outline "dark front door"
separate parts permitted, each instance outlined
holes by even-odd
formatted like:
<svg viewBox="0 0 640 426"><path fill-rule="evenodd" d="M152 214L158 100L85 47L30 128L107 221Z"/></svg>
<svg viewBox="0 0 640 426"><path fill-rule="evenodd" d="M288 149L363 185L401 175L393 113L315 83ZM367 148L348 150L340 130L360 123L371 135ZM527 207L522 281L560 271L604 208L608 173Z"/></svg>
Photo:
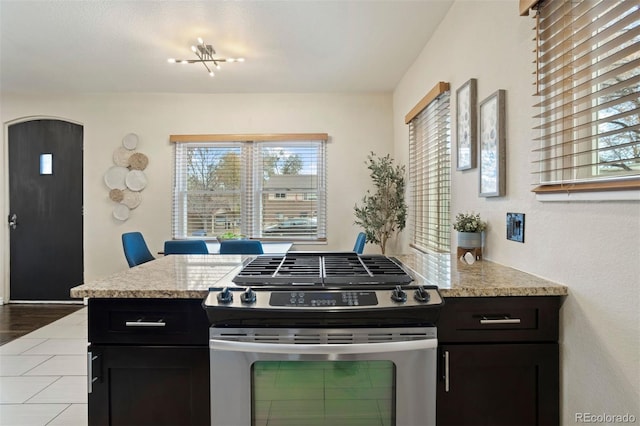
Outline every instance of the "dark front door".
<svg viewBox="0 0 640 426"><path fill-rule="evenodd" d="M10 205L9 225L10 243L10 299L15 301L26 300L44 300L61 301L70 299L69 289L83 282L83 126L59 120L34 120L9 126L8 142Z"/></svg>

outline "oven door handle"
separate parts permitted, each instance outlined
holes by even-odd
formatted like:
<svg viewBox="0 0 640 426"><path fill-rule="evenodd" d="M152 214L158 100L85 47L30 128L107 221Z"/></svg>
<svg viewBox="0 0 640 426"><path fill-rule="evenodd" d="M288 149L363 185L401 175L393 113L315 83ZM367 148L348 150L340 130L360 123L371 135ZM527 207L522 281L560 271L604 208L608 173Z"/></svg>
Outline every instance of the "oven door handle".
<svg viewBox="0 0 640 426"><path fill-rule="evenodd" d="M406 341L378 343L346 344L288 344L257 342L245 342L226 340L210 339L209 344L210 349L223 351L264 353L281 354L328 354L332 355L347 354L379 353L408 351L437 348L437 338Z"/></svg>

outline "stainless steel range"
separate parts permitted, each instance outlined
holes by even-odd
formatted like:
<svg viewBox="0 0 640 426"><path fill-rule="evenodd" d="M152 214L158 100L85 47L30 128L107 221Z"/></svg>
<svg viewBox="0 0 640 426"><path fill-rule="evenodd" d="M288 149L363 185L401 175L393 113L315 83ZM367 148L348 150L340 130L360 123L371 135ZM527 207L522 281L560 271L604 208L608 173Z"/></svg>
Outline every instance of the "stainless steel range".
<svg viewBox="0 0 640 426"><path fill-rule="evenodd" d="M284 256L259 256L249 261L227 286L212 288L204 303L210 323L212 425L226 426L233 425L332 425L435 425L436 358L437 338L435 324L443 301L436 287L420 285L396 259L383 256L320 252L292 252Z"/></svg>

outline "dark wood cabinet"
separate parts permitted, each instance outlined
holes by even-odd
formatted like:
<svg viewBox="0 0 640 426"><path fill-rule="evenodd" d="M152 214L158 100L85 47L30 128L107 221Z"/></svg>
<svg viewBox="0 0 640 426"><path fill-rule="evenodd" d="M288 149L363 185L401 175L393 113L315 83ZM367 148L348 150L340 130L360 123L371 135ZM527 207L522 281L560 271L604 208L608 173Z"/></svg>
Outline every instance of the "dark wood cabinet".
<svg viewBox="0 0 640 426"><path fill-rule="evenodd" d="M89 425L133 425L137 426L154 425L210 425L209 353L208 348L208 323L200 300L114 299L89 299L89 346L88 350L89 366L88 371L89 385Z"/></svg>
<svg viewBox="0 0 640 426"><path fill-rule="evenodd" d="M439 377L437 393L437 422L438 426L451 425L489 425L493 426L540 425L559 425L559 382L558 317L560 302L559 297L500 297L496 298L447 298L438 324L439 342Z"/></svg>

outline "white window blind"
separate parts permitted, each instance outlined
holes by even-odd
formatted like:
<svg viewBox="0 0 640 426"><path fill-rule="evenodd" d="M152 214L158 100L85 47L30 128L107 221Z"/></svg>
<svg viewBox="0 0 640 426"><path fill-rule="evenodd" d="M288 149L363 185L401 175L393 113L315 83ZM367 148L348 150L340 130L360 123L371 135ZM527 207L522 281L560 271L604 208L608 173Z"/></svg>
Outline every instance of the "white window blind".
<svg viewBox="0 0 640 426"><path fill-rule="evenodd" d="M536 86L540 101L535 107L540 109L534 118L537 122L533 166L534 183L539 186L533 191L540 192L611 189L640 189L640 3L636 0L546 0L537 5L536 21L537 61Z"/></svg>
<svg viewBox="0 0 640 426"><path fill-rule="evenodd" d="M450 171L451 167L450 152L450 101L449 84L441 83L425 97L427 101L418 104L417 108L422 107L421 112L410 113L406 120L409 125L409 179L411 214L410 219L412 234L412 246L423 251L450 252Z"/></svg>
<svg viewBox="0 0 640 426"><path fill-rule="evenodd" d="M298 240L326 240L326 199L325 140L275 142L273 135L268 135L268 141L217 142L190 142L180 141L175 147L174 195L172 229L173 237L177 239L195 237L199 238L219 236L226 233L240 234L252 238Z"/></svg>

